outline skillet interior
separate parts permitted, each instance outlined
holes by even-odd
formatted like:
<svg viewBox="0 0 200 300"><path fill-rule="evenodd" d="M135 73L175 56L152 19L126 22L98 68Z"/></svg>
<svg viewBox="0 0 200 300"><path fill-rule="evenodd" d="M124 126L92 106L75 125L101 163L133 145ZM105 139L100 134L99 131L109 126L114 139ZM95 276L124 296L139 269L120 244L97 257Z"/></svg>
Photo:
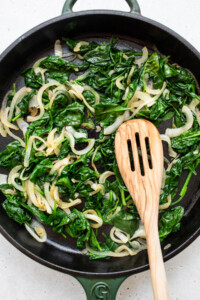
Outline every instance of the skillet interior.
<svg viewBox="0 0 200 300"><path fill-rule="evenodd" d="M62 36L66 36L77 39L89 39L99 42L108 41L111 36L119 37L118 47L141 49L145 44L151 49L155 44L160 52L167 55L171 55L172 61L176 62L182 66L190 69L197 78L200 78L200 56L194 48L174 33L165 27L145 18L126 13L102 11L91 12L92 11L73 14L69 16L59 17L49 21L37 27L20 38L4 52L0 59L0 99L2 99L6 91L12 87L12 83L16 82L18 89L23 83L23 78L19 75L22 70L30 66L38 59L52 53L54 41ZM80 251L76 249L75 243L69 238L65 239L49 230L47 243L41 244L32 239L25 229L13 221L9 219L3 209L0 209L0 228L3 235L20 250L39 262L61 271L74 274L78 274L109 277L134 273L142 271L148 267L147 253L145 251L141 252L135 257L126 257L118 259L100 260L89 261L87 256L82 255ZM173 234L162 243L162 247L170 243L172 246L167 250L162 251L166 260L180 251L195 239L198 235L200 231L200 221L198 213L200 210L200 201L198 201L200 194L200 178L193 176L193 179L189 186L187 193L181 204L185 207L185 215L182 222L181 230L177 233ZM6 144L12 140L8 138L6 139L1 139L0 148L0 152L4 149ZM1 195L0 203L3 201L3 196ZM184 182L184 175L181 181Z"/></svg>

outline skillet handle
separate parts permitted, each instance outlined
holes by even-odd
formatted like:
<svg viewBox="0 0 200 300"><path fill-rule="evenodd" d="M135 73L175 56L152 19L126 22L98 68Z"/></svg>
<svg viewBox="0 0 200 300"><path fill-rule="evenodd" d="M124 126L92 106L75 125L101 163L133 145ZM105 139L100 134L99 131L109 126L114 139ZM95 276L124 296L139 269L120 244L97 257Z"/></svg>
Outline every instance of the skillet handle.
<svg viewBox="0 0 200 300"><path fill-rule="evenodd" d="M72 11L74 4L78 1L76 0L66 0L63 7L62 11L62 15L67 14L69 14L73 12L73 9ZM140 6L139 5L137 1L138 0L125 0L127 3L130 9L130 13L136 13L141 14Z"/></svg>
<svg viewBox="0 0 200 300"><path fill-rule="evenodd" d="M113 278L112 279L108 278L90 278L78 276L74 277L80 282L84 289L87 297L87 300L115 300L117 292L121 284L128 276Z"/></svg>

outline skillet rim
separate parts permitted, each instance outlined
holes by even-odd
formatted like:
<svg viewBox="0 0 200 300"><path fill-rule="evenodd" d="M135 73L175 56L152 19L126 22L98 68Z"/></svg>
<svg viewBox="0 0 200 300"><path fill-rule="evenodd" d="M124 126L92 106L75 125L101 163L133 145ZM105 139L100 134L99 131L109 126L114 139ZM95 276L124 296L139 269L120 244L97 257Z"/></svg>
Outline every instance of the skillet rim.
<svg viewBox="0 0 200 300"><path fill-rule="evenodd" d="M23 34L19 37L4 50L0 55L0 63L2 62L9 52L13 50L20 42L29 37L34 33L43 28L51 24L51 25L59 21L76 18L77 17L85 17L91 15L98 15L102 16L106 15L115 16L119 16L139 20L148 24L154 25L156 27L168 33L183 44L200 60L200 52L193 46L184 38L180 35L171 29L164 25L158 22L140 15L135 14L131 13L112 10L85 10L87 11L76 12L56 17L48 20L32 28ZM103 273L78 271L57 265L44 259L40 257L28 250L24 247L8 234L6 230L0 225L0 232L13 246L19 250L24 254L41 264L61 272L76 276L79 275L86 277L105 278L117 277L121 276L125 276L138 273L149 269L149 265L147 264L136 268L118 272ZM165 262L179 253L192 243L200 234L200 224L199 228L191 234L191 236L181 244L174 250L163 257Z"/></svg>

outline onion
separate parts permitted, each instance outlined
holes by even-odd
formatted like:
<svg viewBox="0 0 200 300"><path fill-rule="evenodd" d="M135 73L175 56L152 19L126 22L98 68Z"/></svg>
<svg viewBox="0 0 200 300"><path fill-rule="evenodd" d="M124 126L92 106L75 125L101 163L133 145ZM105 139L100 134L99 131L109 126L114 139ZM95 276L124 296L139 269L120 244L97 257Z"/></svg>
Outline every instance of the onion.
<svg viewBox="0 0 200 300"><path fill-rule="evenodd" d="M17 172L23 167L20 165L16 166L10 171L10 172L8 176L8 184L12 184L16 189L22 192L24 192L25 191L23 187L15 182L15 179L20 177L20 174Z"/></svg>
<svg viewBox="0 0 200 300"><path fill-rule="evenodd" d="M72 134L66 131L65 136L69 139L70 145L72 152L76 154L77 155L82 155L88 153L93 147L95 143L95 139L90 139L88 143L88 146L84 149L80 150L76 150L75 147L75 140Z"/></svg>
<svg viewBox="0 0 200 300"><path fill-rule="evenodd" d="M171 139L165 134L161 134L160 136L162 141L164 141L168 143L168 147L169 155L172 157L176 157L177 155L177 153L172 149L171 144Z"/></svg>
<svg viewBox="0 0 200 300"><path fill-rule="evenodd" d="M66 166L71 163L70 155L67 156L67 157L61 160L55 161L54 160L54 165L50 171L50 174L52 174L56 171L58 171L60 167L65 166Z"/></svg>
<svg viewBox="0 0 200 300"><path fill-rule="evenodd" d="M90 224L92 228L96 228L96 229L102 226L103 225L103 221L102 218L99 217L95 210L91 209L84 211L83 213L85 217L86 218L95 222L96 223L90 223Z"/></svg>
<svg viewBox="0 0 200 300"><path fill-rule="evenodd" d="M100 96L99 95L92 87L88 86L84 86L84 91L90 91L95 97L95 104L99 104L100 100Z"/></svg>
<svg viewBox="0 0 200 300"><path fill-rule="evenodd" d="M159 209L161 210L162 208L163 210L168 208L170 206L171 202L171 195L170 195L168 196L167 197L167 202L163 204L159 205Z"/></svg>
<svg viewBox="0 0 200 300"><path fill-rule="evenodd" d="M183 106L182 111L185 114L186 118L186 122L182 127L178 128L167 128L165 134L171 138L176 137L180 135L188 130L192 127L193 123L193 116L191 111L187 106Z"/></svg>
<svg viewBox="0 0 200 300"><path fill-rule="evenodd" d="M89 45L89 42L83 41L81 41L77 43L73 50L75 52L79 52L81 47L81 46L86 45L86 46Z"/></svg>
<svg viewBox="0 0 200 300"><path fill-rule="evenodd" d="M55 56L63 57L62 56L63 52L61 42L60 40L56 40L54 46L54 52Z"/></svg>
<svg viewBox="0 0 200 300"><path fill-rule="evenodd" d="M32 220L31 224L28 226L29 225L25 224L26 231L27 230L33 238L39 242L44 243L42 242L46 242L47 238L47 235L43 225L37 221L36 220Z"/></svg>
<svg viewBox="0 0 200 300"><path fill-rule="evenodd" d="M116 83L116 85L119 89L124 90L125 90L125 88L122 84L121 82L124 78L124 76L119 76L121 77L117 78Z"/></svg>
<svg viewBox="0 0 200 300"><path fill-rule="evenodd" d="M99 183L102 184L104 184L106 179L111 176L114 175L115 175L115 173L110 171L104 171L106 172L102 173L99 179Z"/></svg>
<svg viewBox="0 0 200 300"><path fill-rule="evenodd" d="M143 53L141 58L140 58L136 60L135 59L135 64L137 64L140 68L142 64L143 63L147 60L148 56L148 50L145 46L142 50Z"/></svg>
<svg viewBox="0 0 200 300"><path fill-rule="evenodd" d="M200 103L198 99L193 99L192 101L188 106L195 115L198 123L200 126L200 113L197 107L199 104Z"/></svg>
<svg viewBox="0 0 200 300"><path fill-rule="evenodd" d="M4 127L7 132L7 127L11 128L15 130L18 130L18 127L15 125L9 122L8 117L9 109L11 108L7 107L8 95L13 92L12 91L8 91L10 92L7 92L3 99L1 109L1 121L4 126Z"/></svg>
<svg viewBox="0 0 200 300"><path fill-rule="evenodd" d="M45 182L44 187L44 191L46 199L52 209L54 209L54 201L51 197L49 189L50 185L50 184L49 182Z"/></svg>
<svg viewBox="0 0 200 300"><path fill-rule="evenodd" d="M95 150L92 156L91 163L92 166L96 173L98 174L98 171L94 162L95 157L98 150L100 146L98 146Z"/></svg>
<svg viewBox="0 0 200 300"><path fill-rule="evenodd" d="M58 206L63 209L67 209L73 206L75 206L83 202L82 201L81 199L76 199L74 200L70 200L72 201L68 203L66 202L60 201L58 202Z"/></svg>
<svg viewBox="0 0 200 300"><path fill-rule="evenodd" d="M136 230L134 234L131 238L131 240L132 240L139 237L142 238L146 238L146 232L145 234L144 224L143 226L142 222L140 222L139 228Z"/></svg>
<svg viewBox="0 0 200 300"><path fill-rule="evenodd" d="M3 184L7 184L8 176L4 174L0 174L0 185Z"/></svg>
<svg viewBox="0 0 200 300"><path fill-rule="evenodd" d="M7 135L7 133L1 121L1 109L0 111L0 134L4 137L8 136Z"/></svg>
<svg viewBox="0 0 200 300"><path fill-rule="evenodd" d="M132 66L132 67L128 75L127 80L127 84L128 86L131 82L131 78L134 72L135 68L135 66Z"/></svg>
<svg viewBox="0 0 200 300"><path fill-rule="evenodd" d="M25 122L23 118L20 118L16 120L17 123L19 128L20 128L23 133L24 137L25 136L27 129L29 125L27 122Z"/></svg>
<svg viewBox="0 0 200 300"><path fill-rule="evenodd" d="M30 88L25 87L21 88L18 92L17 91L13 98L11 102L10 108L8 116L8 120L11 120L12 116L13 118L13 113L16 106L21 100L22 98L28 94L31 90Z"/></svg>
<svg viewBox="0 0 200 300"><path fill-rule="evenodd" d="M122 100L125 100L129 92L129 87L127 87L124 94L122 98Z"/></svg>
<svg viewBox="0 0 200 300"><path fill-rule="evenodd" d="M36 121L40 119L44 113L44 106L42 102L42 96L45 90L50 87L53 86L59 86L60 84L59 82L55 81L48 83L43 85L39 90L37 94L37 101L40 111L40 113L36 116L32 117L34 116L29 116L27 117L27 121L30 122Z"/></svg>
<svg viewBox="0 0 200 300"><path fill-rule="evenodd" d="M110 193L106 193L104 196L105 199L110 199ZM111 190L113 198L115 201L117 198L116 194L112 191Z"/></svg>
<svg viewBox="0 0 200 300"><path fill-rule="evenodd" d="M130 237L130 235L123 231L115 227L112 227L112 228L110 232L110 238L115 242L121 244L125 244L129 241Z"/></svg>
<svg viewBox="0 0 200 300"><path fill-rule="evenodd" d="M84 90L85 89L81 86L76 84L74 84L71 86L72 90L69 90L69 94L70 92L72 93L79 99L83 101L85 105L93 114L95 113L95 109L92 107L91 107L82 94L82 93Z"/></svg>
<svg viewBox="0 0 200 300"><path fill-rule="evenodd" d="M104 135L109 135L116 131L121 124L129 118L129 111L127 111L122 115L121 115L118 117L116 119L114 123L104 129Z"/></svg>
<svg viewBox="0 0 200 300"><path fill-rule="evenodd" d="M78 138L76 139L81 138L87 138L87 134L85 133L76 131L72 126L66 126L66 130L74 136L74 138Z"/></svg>
<svg viewBox="0 0 200 300"><path fill-rule="evenodd" d="M32 146L34 139L38 139L39 140L46 145L46 143L41 137L37 136L34 136L34 135L30 137L28 143L24 159L24 167L28 167L29 165L29 160L31 152Z"/></svg>

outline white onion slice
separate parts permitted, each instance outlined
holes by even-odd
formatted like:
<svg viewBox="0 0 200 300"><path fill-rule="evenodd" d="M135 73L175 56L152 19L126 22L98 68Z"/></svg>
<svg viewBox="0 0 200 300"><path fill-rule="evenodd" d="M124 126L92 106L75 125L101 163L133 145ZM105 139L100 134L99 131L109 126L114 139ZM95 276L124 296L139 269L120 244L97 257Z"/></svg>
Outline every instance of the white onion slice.
<svg viewBox="0 0 200 300"><path fill-rule="evenodd" d="M83 132L79 132L75 130L72 126L66 126L66 130L70 133L76 138L78 139L79 138L86 138L87 136L87 134Z"/></svg>
<svg viewBox="0 0 200 300"><path fill-rule="evenodd" d="M73 50L75 52L79 52L81 47L81 46L86 45L86 46L89 45L89 42L83 41L81 41L77 43Z"/></svg>
<svg viewBox="0 0 200 300"><path fill-rule="evenodd" d="M104 171L106 172L102 173L99 179L99 183L102 184L104 184L106 179L111 176L114 175L115 175L115 173L110 171Z"/></svg>
<svg viewBox="0 0 200 300"><path fill-rule="evenodd" d="M127 111L122 115L121 115L118 117L116 119L114 123L104 129L104 135L109 135L116 131L121 124L128 119L130 114L129 115L129 111Z"/></svg>
<svg viewBox="0 0 200 300"><path fill-rule="evenodd" d="M18 118L16 122L17 122L18 126L23 133L24 137L25 136L27 129L29 125L27 122L25 122L23 118Z"/></svg>
<svg viewBox="0 0 200 300"><path fill-rule="evenodd" d="M93 147L95 143L95 139L90 139L88 143L88 146L85 148L81 150L76 150L75 147L75 140L72 134L66 131L65 136L69 139L70 145L72 152L76 154L77 155L82 155L88 153Z"/></svg>
<svg viewBox="0 0 200 300"><path fill-rule="evenodd" d="M142 50L143 53L141 58L140 58L136 60L135 59L135 64L137 64L140 68L142 64L143 63L147 60L148 56L148 50L145 46Z"/></svg>
<svg viewBox="0 0 200 300"><path fill-rule="evenodd" d="M39 242L42 243L46 242L47 238L47 235L43 225L37 221L33 219L29 227L26 223L25 226L26 229L32 237ZM38 234L39 232L39 236Z"/></svg>
<svg viewBox="0 0 200 300"><path fill-rule="evenodd" d="M165 134L161 134L160 136L162 141L164 141L168 143L168 147L169 155L172 157L176 157L177 155L177 153L172 149L171 144L171 139Z"/></svg>
<svg viewBox="0 0 200 300"><path fill-rule="evenodd" d="M7 184L8 176L4 174L0 174L0 184Z"/></svg>
<svg viewBox="0 0 200 300"><path fill-rule="evenodd" d="M90 223L90 224L92 228L96 228L96 229L102 226L103 225L103 221L102 218L99 217L95 210L91 209L84 211L83 213L86 218L90 220L96 222L94 223Z"/></svg>
<svg viewBox="0 0 200 300"><path fill-rule="evenodd" d="M116 227L112 227L112 228L110 232L110 238L115 242L121 244L125 244L129 241L130 237L130 235Z"/></svg>
<svg viewBox="0 0 200 300"><path fill-rule="evenodd" d="M57 56L62 57L63 53L62 44L61 46L61 41L60 40L56 40L54 46L54 52L55 56Z"/></svg>
<svg viewBox="0 0 200 300"><path fill-rule="evenodd" d="M60 83L54 80L54 81L43 85L39 90L37 94L37 101L40 111L40 113L36 116L32 117L34 116L29 116L27 117L27 121L30 122L36 121L40 119L44 113L44 106L42 102L42 96L45 90L50 87L53 86L59 86L60 84Z"/></svg>
<svg viewBox="0 0 200 300"><path fill-rule="evenodd" d="M188 130L192 127L193 123L193 116L191 110L185 105L184 107L183 105L182 112L185 114L186 118L186 122L182 127L176 128L167 128L165 134L171 138L176 137L180 135Z"/></svg>
<svg viewBox="0 0 200 300"><path fill-rule="evenodd" d="M134 72L135 68L135 66L132 66L132 67L128 75L127 80L127 84L128 86L131 82L131 78Z"/></svg>
<svg viewBox="0 0 200 300"><path fill-rule="evenodd" d="M120 77L116 79L116 85L119 89L124 90L125 90L125 88L122 84L121 82L124 78L124 76L120 76Z"/></svg>

